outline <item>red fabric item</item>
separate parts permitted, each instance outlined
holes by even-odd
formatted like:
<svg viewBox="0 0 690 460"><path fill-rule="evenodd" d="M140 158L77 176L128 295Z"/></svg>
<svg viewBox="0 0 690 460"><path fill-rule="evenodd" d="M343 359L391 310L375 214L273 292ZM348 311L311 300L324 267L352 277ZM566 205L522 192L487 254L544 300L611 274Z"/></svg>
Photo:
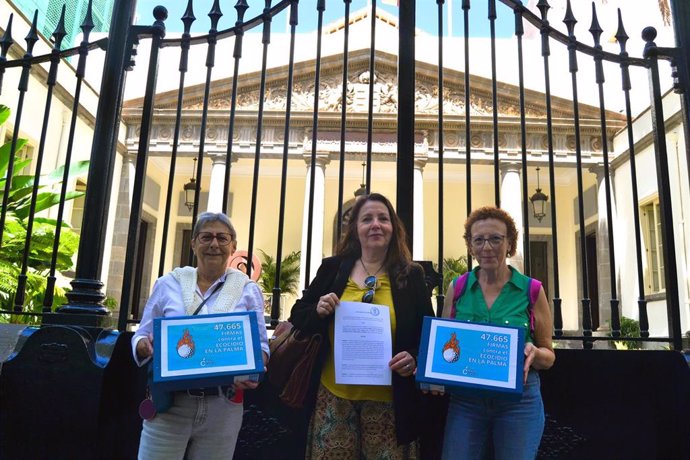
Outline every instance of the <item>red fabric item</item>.
<svg viewBox="0 0 690 460"><path fill-rule="evenodd" d="M236 388L234 396L229 400L235 403L243 403L244 399L244 393L242 389L237 389Z"/></svg>

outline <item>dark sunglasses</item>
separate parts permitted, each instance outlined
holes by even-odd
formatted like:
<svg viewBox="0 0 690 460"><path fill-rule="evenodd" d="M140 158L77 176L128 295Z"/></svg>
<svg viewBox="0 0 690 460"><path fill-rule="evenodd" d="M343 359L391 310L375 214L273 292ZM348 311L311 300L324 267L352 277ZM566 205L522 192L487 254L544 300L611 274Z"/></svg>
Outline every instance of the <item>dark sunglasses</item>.
<svg viewBox="0 0 690 460"><path fill-rule="evenodd" d="M375 275L371 275L364 279L364 283L369 290L363 294L361 301L365 303L370 303L373 301L375 293L377 286L377 279Z"/></svg>

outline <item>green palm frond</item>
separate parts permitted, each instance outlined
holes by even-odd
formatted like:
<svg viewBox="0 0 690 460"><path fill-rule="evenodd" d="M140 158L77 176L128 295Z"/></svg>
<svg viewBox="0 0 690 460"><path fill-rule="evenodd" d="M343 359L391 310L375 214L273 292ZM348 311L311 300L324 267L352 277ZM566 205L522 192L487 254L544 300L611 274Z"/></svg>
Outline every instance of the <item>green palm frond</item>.
<svg viewBox="0 0 690 460"><path fill-rule="evenodd" d="M2 250L0 250L0 304L4 310L12 309L16 298L17 281L22 271L26 272L26 282L23 306L26 311L41 312L47 284L47 277L52 262L57 222L53 219L36 216L36 214L60 203L60 194L53 191L53 187L62 183L64 167L60 167L40 177L34 209L33 222L29 243L29 253L24 267L24 254L27 243L27 229L31 207L31 201L35 177L18 173L25 167L30 164L30 160L25 160L16 155L26 144L26 139L16 139L10 190L9 194L5 225L2 236ZM56 271L65 271L73 268L72 258L78 249L79 237L67 224L63 222L56 257ZM0 193L4 193L7 172L12 150L10 141L0 146ZM74 178L85 174L88 168L88 160L72 163L69 169L70 177ZM53 308L65 303L65 290L56 286L53 295ZM0 125L9 118L9 109L5 106L0 105ZM39 321L33 317L14 316L9 320L35 323ZM64 200L68 200L81 196L83 192L68 192ZM0 318L2 322L8 318Z"/></svg>
<svg viewBox="0 0 690 460"><path fill-rule="evenodd" d="M279 285L282 293L296 295L299 283L300 261L301 254L300 251L295 251L290 253L281 260L281 272ZM263 259L262 266L262 271L259 284L264 292L271 293L275 284L276 272L277 268L275 258L259 249Z"/></svg>

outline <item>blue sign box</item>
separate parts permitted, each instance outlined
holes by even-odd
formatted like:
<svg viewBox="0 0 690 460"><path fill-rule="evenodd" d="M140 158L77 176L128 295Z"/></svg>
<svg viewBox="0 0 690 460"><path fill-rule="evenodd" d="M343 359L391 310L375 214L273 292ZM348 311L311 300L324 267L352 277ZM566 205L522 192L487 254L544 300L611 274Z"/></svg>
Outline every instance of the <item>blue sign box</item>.
<svg viewBox="0 0 690 460"><path fill-rule="evenodd" d="M446 391L471 395L480 395L503 396L511 399L521 397L523 388L524 344L525 328L502 326L430 317L424 317L416 380L422 390Z"/></svg>
<svg viewBox="0 0 690 460"><path fill-rule="evenodd" d="M232 384L236 376L249 376L243 379L258 380L264 369L257 319L255 312L234 312L236 313L155 318L154 326L153 385L162 390L170 391Z"/></svg>

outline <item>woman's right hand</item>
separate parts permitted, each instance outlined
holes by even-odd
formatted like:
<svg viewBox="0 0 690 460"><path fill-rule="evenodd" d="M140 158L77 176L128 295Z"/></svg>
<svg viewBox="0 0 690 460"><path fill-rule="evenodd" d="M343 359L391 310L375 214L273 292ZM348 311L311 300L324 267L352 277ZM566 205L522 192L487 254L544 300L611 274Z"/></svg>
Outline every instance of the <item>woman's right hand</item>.
<svg viewBox="0 0 690 460"><path fill-rule="evenodd" d="M319 317L323 319L334 313L336 307L339 303L339 299L336 294L331 292L323 296L321 296L316 306L316 311Z"/></svg>
<svg viewBox="0 0 690 460"><path fill-rule="evenodd" d="M148 336L144 337L137 342L136 349L137 356L141 359L146 359L150 357L153 353L153 338L152 334L148 334Z"/></svg>

